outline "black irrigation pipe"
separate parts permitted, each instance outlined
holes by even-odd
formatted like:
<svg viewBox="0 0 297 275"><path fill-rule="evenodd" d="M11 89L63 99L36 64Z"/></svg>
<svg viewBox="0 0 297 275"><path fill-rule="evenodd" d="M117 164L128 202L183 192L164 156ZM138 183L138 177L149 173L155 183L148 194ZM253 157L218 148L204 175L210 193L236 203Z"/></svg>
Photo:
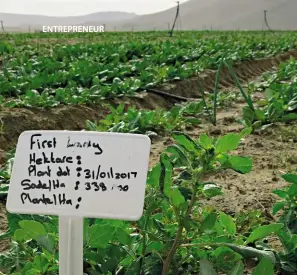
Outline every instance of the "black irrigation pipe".
<svg viewBox="0 0 297 275"><path fill-rule="evenodd" d="M145 90L149 93L152 93L163 96L164 97L175 99L177 100L186 102L190 100L194 100L191 98L187 98L185 97L172 94L162 91L155 89L147 89Z"/></svg>

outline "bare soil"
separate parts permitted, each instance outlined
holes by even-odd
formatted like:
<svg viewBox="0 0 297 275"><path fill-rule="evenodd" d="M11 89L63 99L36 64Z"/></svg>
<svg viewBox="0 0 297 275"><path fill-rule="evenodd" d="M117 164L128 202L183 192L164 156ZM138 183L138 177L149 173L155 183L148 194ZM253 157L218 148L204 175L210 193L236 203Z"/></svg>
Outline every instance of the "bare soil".
<svg viewBox="0 0 297 275"><path fill-rule="evenodd" d="M283 187L286 183L281 179L280 174L296 170L297 166L297 122L294 124L287 125L283 124L275 125L261 133L253 134L245 138L242 145L233 153L243 156L252 157L253 161L253 169L249 174L243 175L233 172L229 170L207 179L207 180L216 182L223 187L224 196L214 197L208 201L202 201L203 204L213 206L230 214L244 210L251 209L263 209L269 219L272 205L276 202L276 197L270 192L275 189ZM230 133L242 131L243 127L236 122L240 117L243 104L235 104L227 110L221 110L218 114L216 127L209 123L204 123L197 128L187 132L193 139L198 139L201 133L206 133L212 137L216 136L218 137ZM160 153L173 141L168 137L153 143L151 153L151 167L158 162Z"/></svg>
<svg viewBox="0 0 297 275"><path fill-rule="evenodd" d="M4 203L3 204L0 200L0 234L6 232L8 227L8 223L6 215L6 211ZM9 247L9 240L2 240L4 241L0 241L0 253L7 250Z"/></svg>
<svg viewBox="0 0 297 275"><path fill-rule="evenodd" d="M209 178L222 186L224 195L208 200L200 201L204 205L209 205L231 214L242 210L255 209L261 209L271 219L271 208L277 198L271 193L273 189L282 187L286 183L279 177L283 173L297 168L297 129L296 124L282 124L276 125L262 132L248 136L236 151L240 155L252 157L253 161L253 169L248 175L241 175L229 170ZM0 117L4 123L4 132L0 137L0 166L3 161L3 154L8 150L16 145L18 136L25 130L42 130L46 129L81 130L85 125L86 120L99 120L106 114L107 110L103 105L91 106L82 106L62 106L55 109L27 109L23 108L13 109L5 109L0 112ZM217 127L206 122L187 132L192 138L198 138L201 133L206 133L212 136L220 136L227 133L240 131L243 127L235 121L241 116L241 110L244 105L241 101L231 103L227 108L218 111ZM264 72L272 69L276 65L292 56L297 57L297 50L274 58L257 61L246 62L235 66L236 73L240 76L242 84L252 79ZM115 104L122 102L135 105L139 108L153 109L159 107L168 108L174 104L175 100L151 93L143 93L135 98L123 98L109 102ZM195 85L197 77L186 81L172 83L161 87L163 91L188 97L197 98L199 94ZM151 167L159 161L160 154L172 140L168 137L163 137L153 141L151 151L150 163ZM0 233L7 231L7 223L4 204L0 204ZM213 88L215 73L209 71L209 75L199 76L205 78L204 86L209 90ZM221 84L224 89L234 87L233 82L228 80L227 72L223 75ZM7 242L0 242L0 252L7 249Z"/></svg>

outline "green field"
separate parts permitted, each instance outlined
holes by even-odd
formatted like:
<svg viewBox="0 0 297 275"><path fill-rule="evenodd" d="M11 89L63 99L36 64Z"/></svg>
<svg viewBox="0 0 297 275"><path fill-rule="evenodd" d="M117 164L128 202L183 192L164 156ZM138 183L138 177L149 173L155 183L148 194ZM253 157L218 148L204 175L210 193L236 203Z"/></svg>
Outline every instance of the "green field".
<svg viewBox="0 0 297 275"><path fill-rule="evenodd" d="M297 203L297 32L189 32L176 32L172 39L164 32L80 34L1 34L0 39L0 274L27 275L58 275L58 218L50 216L17 215L7 213L5 206L17 138L25 130L78 130L145 134L151 138L152 144L143 218L136 222L85 219L84 234L84 274L99 275L164 275L195 274L208 275L225 274L230 275L297 274L297 231L296 227Z"/></svg>
<svg viewBox="0 0 297 275"><path fill-rule="evenodd" d="M95 102L104 99L123 95L130 96L169 81L186 79L207 69L216 69L222 56L234 62L272 56L296 47L297 43L295 33L280 33L276 35L255 33L226 33L213 35L191 32L181 34L172 41L164 38L166 33L146 34L102 34L95 38L84 36L82 44L67 45L67 38L59 37L56 41L46 40L52 37L43 37L37 34L34 42L30 41L32 35L16 35L1 44L2 68L3 73L0 78L1 101L7 106L27 106L54 107L60 104L75 104ZM93 40L100 41L94 44Z"/></svg>

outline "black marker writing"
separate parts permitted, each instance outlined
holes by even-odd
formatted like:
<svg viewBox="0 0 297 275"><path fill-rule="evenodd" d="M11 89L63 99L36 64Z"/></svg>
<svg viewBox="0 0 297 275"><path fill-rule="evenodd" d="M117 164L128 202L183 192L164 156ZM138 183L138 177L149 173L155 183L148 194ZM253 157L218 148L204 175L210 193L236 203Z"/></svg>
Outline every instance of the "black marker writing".
<svg viewBox="0 0 297 275"><path fill-rule="evenodd" d="M91 142L91 140L85 141L86 142L81 142L75 141L77 142L71 142L71 140L69 136L67 144L67 148L71 147L84 148L93 148L98 150L94 153L97 155L101 155L103 152L102 148L100 147L99 143Z"/></svg>
<svg viewBox="0 0 297 275"><path fill-rule="evenodd" d="M80 183L81 182L77 181L75 186L75 190L78 190L79 188Z"/></svg>
<svg viewBox="0 0 297 275"><path fill-rule="evenodd" d="M35 134L31 136L30 141L30 149L32 150L34 146L34 144L37 145L38 149L52 148L56 148L56 144L57 144L55 136L52 140L45 140L41 141L37 138L35 137L40 137L43 135L39 134Z"/></svg>
<svg viewBox="0 0 297 275"><path fill-rule="evenodd" d="M41 177L48 176L46 177L51 177L51 171L50 166L47 166L46 170L45 171L37 170L37 169L36 165L30 165L28 169L28 172L29 176Z"/></svg>
<svg viewBox="0 0 297 275"><path fill-rule="evenodd" d="M102 171L101 165L100 164L97 168L97 170L85 169L83 170L85 175L85 178L88 179L98 180L101 179L119 179L117 180L126 179L132 179L137 178L137 172L121 172L123 173L114 172L114 171L113 167L110 167L109 170Z"/></svg>
<svg viewBox="0 0 297 275"><path fill-rule="evenodd" d="M73 159L74 158L65 156L61 157L55 157L53 152L52 152L49 154L47 154L43 152L42 155L42 157L38 158L36 158L36 153L30 154L29 159L29 164L31 164L33 163L37 165L55 163L73 163Z"/></svg>
<svg viewBox="0 0 297 275"><path fill-rule="evenodd" d="M67 176L65 177L70 176L70 170L68 166L66 166L66 167L63 171L63 168L59 166L57 173L57 175L58 177Z"/></svg>
<svg viewBox="0 0 297 275"><path fill-rule="evenodd" d="M32 204L42 204L46 205L50 204L59 205L72 205L72 200L70 199L66 199L66 195L64 193L62 194L57 195L53 194L52 197L46 197L46 195L44 194L40 195L42 196L38 198L34 197L33 199L30 194L26 193L22 193L21 196L21 200L23 204L27 203Z"/></svg>
<svg viewBox="0 0 297 275"><path fill-rule="evenodd" d="M80 196L77 201L80 203L82 199ZM78 203L75 208L78 209L80 205Z"/></svg>
<svg viewBox="0 0 297 275"><path fill-rule="evenodd" d="M52 180L44 181L38 180L38 184L33 182L29 179L24 179L23 181L22 179L21 185L23 186L23 190L39 189L52 191L52 189L65 188L65 183L61 182L58 180Z"/></svg>
<svg viewBox="0 0 297 275"><path fill-rule="evenodd" d="M85 185L85 190L88 191L96 191L94 192L103 191L107 191L107 189L106 185L102 182L98 183L99 182L86 182Z"/></svg>
<svg viewBox="0 0 297 275"><path fill-rule="evenodd" d="M127 185L122 186L124 185L113 185L112 190L116 189L115 188L119 190L120 191L128 192L127 191L129 190L129 186Z"/></svg>

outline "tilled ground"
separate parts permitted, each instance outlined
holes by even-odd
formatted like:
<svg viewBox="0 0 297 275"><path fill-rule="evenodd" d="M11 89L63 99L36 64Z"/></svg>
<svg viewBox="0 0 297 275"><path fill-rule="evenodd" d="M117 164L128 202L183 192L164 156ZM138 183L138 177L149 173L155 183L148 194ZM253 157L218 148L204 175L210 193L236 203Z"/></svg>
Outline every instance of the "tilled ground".
<svg viewBox="0 0 297 275"><path fill-rule="evenodd" d="M271 192L275 189L284 186L285 182L280 176L283 173L296 170L297 166L297 123L289 125L275 125L261 133L254 134L246 137L238 148L234 153L243 156L247 156L253 158L253 170L248 174L242 175L229 170L211 177L207 180L216 182L223 187L224 196L214 197L208 201L203 201L203 204L211 205L229 213L233 213L249 209L264 209L268 217L272 206L277 199ZM221 110L218 114L217 127L206 123L192 131L186 132L193 138L199 138L200 134L205 133L212 137L224 135L228 133L238 132L244 128L235 121L241 117L242 104L238 103L226 110ZM151 162L151 166L158 162L160 153L172 142L170 138L166 138L157 142L152 145Z"/></svg>

